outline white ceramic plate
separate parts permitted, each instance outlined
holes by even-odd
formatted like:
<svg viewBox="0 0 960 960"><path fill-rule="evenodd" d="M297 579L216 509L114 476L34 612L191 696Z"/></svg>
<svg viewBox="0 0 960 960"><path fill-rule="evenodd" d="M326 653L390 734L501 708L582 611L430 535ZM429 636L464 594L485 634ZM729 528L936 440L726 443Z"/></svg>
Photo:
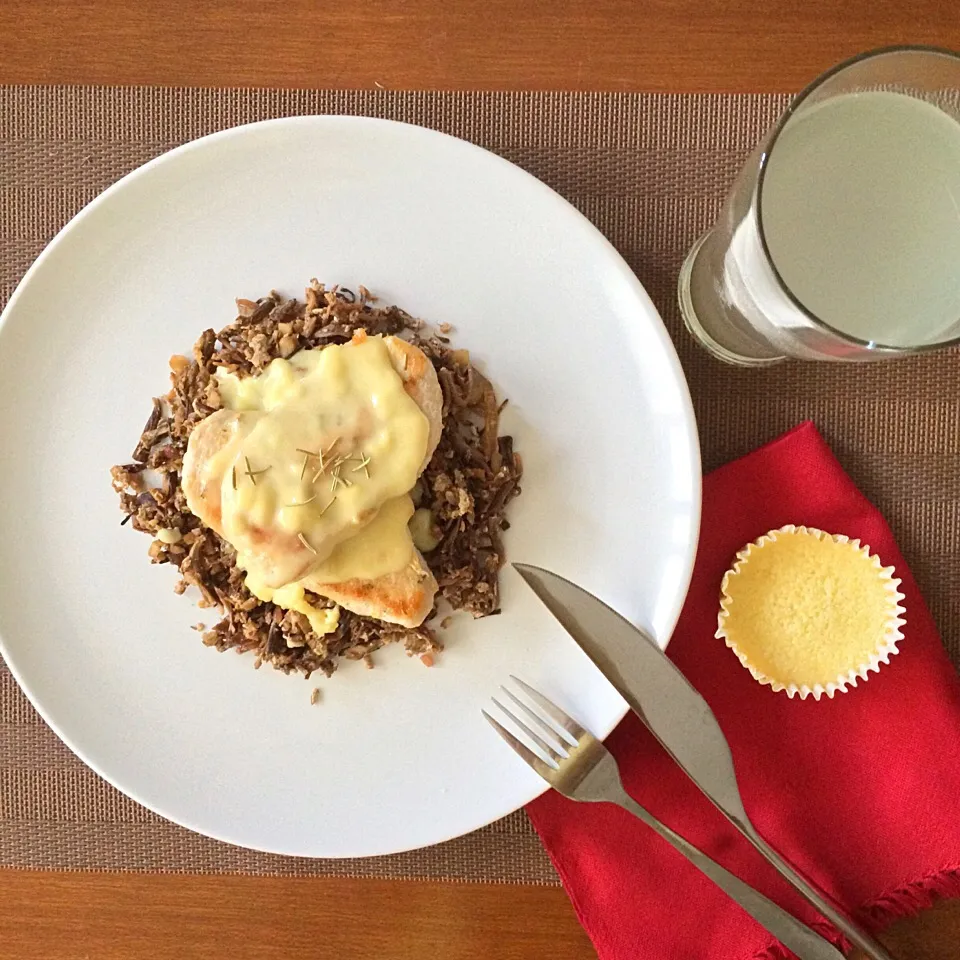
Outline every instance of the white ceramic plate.
<svg viewBox="0 0 960 960"><path fill-rule="evenodd" d="M172 590L176 572L147 563L148 538L124 527L107 470L128 459L154 396L167 390L167 358L189 349L200 330L232 321L235 296L256 297L273 288L298 296L309 277L368 288L418 316L455 325L455 344L469 349L510 403L504 417L525 462L524 493L510 509L509 556L549 567L583 584L667 643L688 584L698 529L700 478L695 424L683 375L655 308L627 265L593 226L554 192L513 165L470 144L417 127L365 118L304 116L235 128L176 149L122 179L81 212L42 253L10 300L0 330L0 404L3 444L0 496L0 632L5 660L36 707L71 749L118 788L161 815L212 837L267 851L329 857L381 854L439 842L491 822L538 795L545 787L488 729L479 710L511 671L540 687L602 736L624 713L624 704L510 570L502 574L502 617L458 621L447 634L448 648L432 670L394 648L377 654L375 671L348 663L329 681L252 670L252 657L206 649L190 625L215 618ZM309 706L314 684L322 688L321 705Z"/></svg>

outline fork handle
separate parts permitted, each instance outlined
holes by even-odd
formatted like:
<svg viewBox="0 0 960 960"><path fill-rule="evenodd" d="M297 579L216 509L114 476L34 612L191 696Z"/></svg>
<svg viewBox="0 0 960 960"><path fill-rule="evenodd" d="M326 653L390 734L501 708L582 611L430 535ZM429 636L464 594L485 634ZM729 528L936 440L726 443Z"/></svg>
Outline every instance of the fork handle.
<svg viewBox="0 0 960 960"><path fill-rule="evenodd" d="M801 960L843 960L843 954L823 938L745 882L721 866L678 834L655 818L625 793L622 797L611 801L636 816L662 837L734 900L749 914Z"/></svg>

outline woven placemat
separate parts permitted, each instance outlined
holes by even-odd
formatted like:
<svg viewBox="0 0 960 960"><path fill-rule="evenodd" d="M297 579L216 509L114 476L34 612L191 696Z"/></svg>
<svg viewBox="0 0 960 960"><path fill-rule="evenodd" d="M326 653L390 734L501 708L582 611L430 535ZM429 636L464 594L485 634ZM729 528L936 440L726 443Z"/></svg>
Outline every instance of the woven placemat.
<svg viewBox="0 0 960 960"><path fill-rule="evenodd" d="M676 343L694 395L706 470L746 452L806 417L814 418L860 487L883 509L928 600L955 661L960 661L960 353L953 351L911 360L861 366L794 364L762 371L729 369L705 356L683 332L675 300L675 282L683 253L716 215L723 193L746 154L787 103L786 96L694 96L583 94L491 94L72 88L0 88L0 294L5 302L28 265L66 220L120 175L175 145L228 126L276 116L309 113L352 113L388 117L437 128L494 150L550 184L594 221L626 258L656 301ZM83 766L40 721L4 668L0 668L0 866L217 873L310 874L556 883L555 874L522 812L451 843L405 855L355 861L307 861L256 854L203 838L165 822L115 791Z"/></svg>

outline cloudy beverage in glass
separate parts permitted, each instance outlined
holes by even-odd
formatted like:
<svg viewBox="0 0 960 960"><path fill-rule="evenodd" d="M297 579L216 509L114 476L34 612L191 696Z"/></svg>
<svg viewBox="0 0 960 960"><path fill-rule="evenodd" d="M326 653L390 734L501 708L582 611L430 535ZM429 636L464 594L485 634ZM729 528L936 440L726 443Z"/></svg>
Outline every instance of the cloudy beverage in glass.
<svg viewBox="0 0 960 960"><path fill-rule="evenodd" d="M717 226L691 251L681 277L680 300L688 327L717 355L732 362L763 364L788 356L816 359L873 359L941 345L960 336L960 122L956 119L960 90L938 84L922 97L889 83L876 83L870 88L811 90L788 115L742 175ZM928 51L889 51L866 57L834 73L822 85L838 84L845 71L868 65L872 58L915 56L943 58L953 67L960 87L960 60L952 55Z"/></svg>

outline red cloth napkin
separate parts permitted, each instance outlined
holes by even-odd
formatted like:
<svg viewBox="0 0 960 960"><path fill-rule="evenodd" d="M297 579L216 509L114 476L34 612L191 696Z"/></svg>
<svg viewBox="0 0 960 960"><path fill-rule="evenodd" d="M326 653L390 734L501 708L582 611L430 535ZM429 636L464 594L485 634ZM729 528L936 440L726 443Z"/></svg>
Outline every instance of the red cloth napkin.
<svg viewBox="0 0 960 960"><path fill-rule="evenodd" d="M813 425L807 422L762 448L705 478L701 541L690 593L667 652L710 704L730 742L746 809L764 837L873 931L943 896L960 896L960 683L911 575L883 518L856 488ZM791 699L755 682L722 640L715 639L719 583L739 547L786 523L804 524L862 539L901 578L907 622L899 653L857 688L830 699ZM575 804L550 791L527 808L601 960L771 960L792 955L654 833L620 809L607 804ZM670 760L634 715L630 713L606 742L619 761L626 789L654 814L722 864L843 947L835 931L772 870Z"/></svg>

